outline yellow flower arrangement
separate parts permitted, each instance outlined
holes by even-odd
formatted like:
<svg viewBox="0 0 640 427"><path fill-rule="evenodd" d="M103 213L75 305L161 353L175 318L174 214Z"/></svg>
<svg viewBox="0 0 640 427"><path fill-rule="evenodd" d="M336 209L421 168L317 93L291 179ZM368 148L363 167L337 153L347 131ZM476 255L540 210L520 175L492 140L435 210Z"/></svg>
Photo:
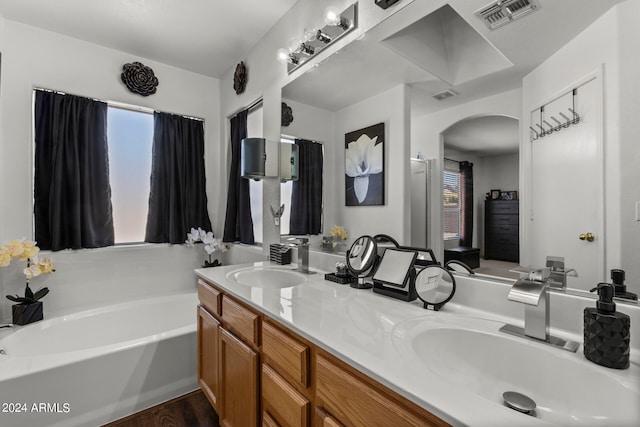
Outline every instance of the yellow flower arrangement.
<svg viewBox="0 0 640 427"><path fill-rule="evenodd" d="M331 228L331 236L345 240L347 239L348 235L343 226L339 226L337 225Z"/></svg>
<svg viewBox="0 0 640 427"><path fill-rule="evenodd" d="M0 268L9 266L13 259L17 259L23 261L27 261L27 265L23 272L27 280L26 288L24 297L7 295L9 300L23 304L29 304L34 302L45 296L50 291L45 287L33 293L29 287L29 279L45 274L51 273L55 271L51 258L40 258L38 255L40 250L34 241L23 239L6 241L0 248Z"/></svg>

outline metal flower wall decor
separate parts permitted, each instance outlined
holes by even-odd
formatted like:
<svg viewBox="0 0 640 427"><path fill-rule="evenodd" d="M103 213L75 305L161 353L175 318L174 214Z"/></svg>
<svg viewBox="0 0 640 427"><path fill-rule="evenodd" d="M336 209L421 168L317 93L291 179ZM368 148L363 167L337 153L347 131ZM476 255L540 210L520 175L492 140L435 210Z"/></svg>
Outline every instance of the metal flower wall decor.
<svg viewBox="0 0 640 427"><path fill-rule="evenodd" d="M121 80L131 92L144 96L148 96L155 93L159 82L153 71L150 67L146 66L139 62L135 62L131 63L123 64L123 71L121 75Z"/></svg>
<svg viewBox="0 0 640 427"><path fill-rule="evenodd" d="M234 82L233 87L237 95L243 93L246 87L248 74L246 67L242 61L236 67L234 75Z"/></svg>
<svg viewBox="0 0 640 427"><path fill-rule="evenodd" d="M290 125L293 121L294 117L293 116L292 108L287 104L283 101L281 104L281 126L286 127Z"/></svg>

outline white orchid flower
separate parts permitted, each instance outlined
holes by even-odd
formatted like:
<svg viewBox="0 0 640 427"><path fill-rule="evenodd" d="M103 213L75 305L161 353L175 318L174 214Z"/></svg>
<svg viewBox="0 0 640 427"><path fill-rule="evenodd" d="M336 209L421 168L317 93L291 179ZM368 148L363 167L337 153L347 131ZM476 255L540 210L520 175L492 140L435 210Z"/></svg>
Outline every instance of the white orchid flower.
<svg viewBox="0 0 640 427"><path fill-rule="evenodd" d="M345 170L347 176L354 178L354 189L358 203L362 203L365 199L367 195L369 183L369 175L377 174L383 171L383 144L376 144L378 137L370 138L364 133L356 141L348 142L348 147L345 151Z"/></svg>

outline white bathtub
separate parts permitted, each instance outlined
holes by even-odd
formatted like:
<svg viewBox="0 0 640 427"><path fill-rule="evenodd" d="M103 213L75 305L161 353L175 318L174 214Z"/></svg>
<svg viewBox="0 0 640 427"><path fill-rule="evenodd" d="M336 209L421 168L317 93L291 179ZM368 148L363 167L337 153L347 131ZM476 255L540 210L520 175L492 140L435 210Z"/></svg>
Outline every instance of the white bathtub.
<svg viewBox="0 0 640 427"><path fill-rule="evenodd" d="M151 298L104 307L46 320L17 329L0 339L0 426L14 427L61 426L98 426L196 389L196 317L197 295L193 293Z"/></svg>

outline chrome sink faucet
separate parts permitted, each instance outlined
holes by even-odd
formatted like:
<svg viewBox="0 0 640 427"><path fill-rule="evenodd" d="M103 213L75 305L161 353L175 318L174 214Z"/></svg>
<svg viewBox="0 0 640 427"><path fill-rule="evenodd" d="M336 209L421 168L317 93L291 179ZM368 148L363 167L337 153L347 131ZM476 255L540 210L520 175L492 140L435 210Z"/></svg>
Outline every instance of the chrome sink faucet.
<svg viewBox="0 0 640 427"><path fill-rule="evenodd" d="M574 269L566 269L564 257L551 256L547 256L546 261L546 267L550 269L549 281L550 281L549 285L551 288L564 290L567 286L567 277L578 277L577 271Z"/></svg>
<svg viewBox="0 0 640 427"><path fill-rule="evenodd" d="M504 325L499 331L521 337L535 340L574 352L578 349L579 344L575 342L569 341L550 335L549 330L549 318L550 314L549 305L549 289L551 282L551 271L548 267L529 272L526 277L524 277L515 282L508 294L508 300L524 304L525 308L525 327L523 328L508 324Z"/></svg>
<svg viewBox="0 0 640 427"><path fill-rule="evenodd" d="M289 238L288 240L291 245L297 247L298 261L298 266L295 271L306 274L314 274L314 272L309 270L309 238L297 237L295 238Z"/></svg>

